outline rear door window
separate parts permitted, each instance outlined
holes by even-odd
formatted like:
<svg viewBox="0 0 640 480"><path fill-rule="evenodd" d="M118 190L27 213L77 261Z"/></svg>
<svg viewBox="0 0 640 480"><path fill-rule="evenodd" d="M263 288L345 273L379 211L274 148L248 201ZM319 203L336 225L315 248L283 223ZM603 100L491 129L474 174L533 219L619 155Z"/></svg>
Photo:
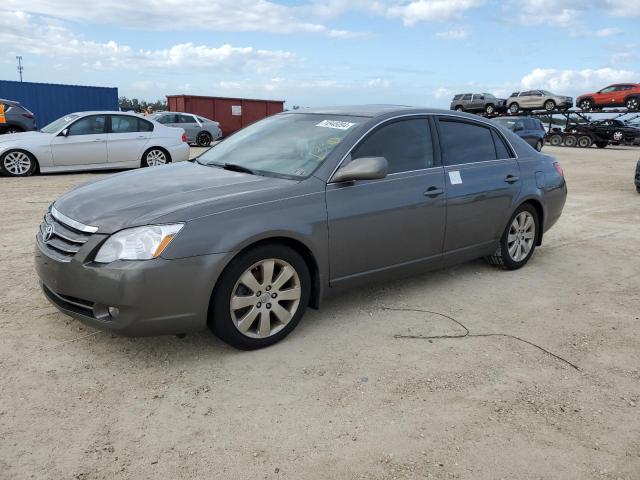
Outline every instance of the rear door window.
<svg viewBox="0 0 640 480"><path fill-rule="evenodd" d="M174 114L167 114L159 117L156 121L162 124L165 124L176 123L176 115Z"/></svg>
<svg viewBox="0 0 640 480"><path fill-rule="evenodd" d="M513 155L500 134L499 134L494 130L492 130L492 134L496 150L497 158L500 159L504 159L513 158Z"/></svg>
<svg viewBox="0 0 640 480"><path fill-rule="evenodd" d="M439 123L440 127L441 143L445 151L445 165L455 165L479 162L497 159L496 150L491 130L490 128L473 123L440 119Z"/></svg>
<svg viewBox="0 0 640 480"><path fill-rule="evenodd" d="M463 100L471 100L472 95L470 94L466 94L463 96Z"/></svg>
<svg viewBox="0 0 640 480"><path fill-rule="evenodd" d="M129 116L119 115L112 115L111 118L111 133L129 133L138 131L138 118Z"/></svg>

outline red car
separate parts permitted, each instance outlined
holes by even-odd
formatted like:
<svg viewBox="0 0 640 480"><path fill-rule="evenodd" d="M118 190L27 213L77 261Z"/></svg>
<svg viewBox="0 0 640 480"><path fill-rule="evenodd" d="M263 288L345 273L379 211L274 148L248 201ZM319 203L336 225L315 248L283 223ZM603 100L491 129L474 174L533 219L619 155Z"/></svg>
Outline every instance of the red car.
<svg viewBox="0 0 640 480"><path fill-rule="evenodd" d="M597 92L593 93L584 94L578 97L576 101L576 105L583 110L590 110L605 107L619 107L624 106L630 110L635 111L640 109L640 83L629 84L616 84L608 86Z"/></svg>

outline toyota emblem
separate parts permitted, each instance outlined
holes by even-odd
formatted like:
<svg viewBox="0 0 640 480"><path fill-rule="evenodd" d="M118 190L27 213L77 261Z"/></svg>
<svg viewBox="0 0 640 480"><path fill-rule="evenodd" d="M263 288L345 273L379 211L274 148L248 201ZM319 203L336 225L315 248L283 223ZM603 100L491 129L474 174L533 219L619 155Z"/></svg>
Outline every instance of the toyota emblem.
<svg viewBox="0 0 640 480"><path fill-rule="evenodd" d="M47 225L44 232L43 239L45 243L49 241L52 237L54 234L54 229L53 225Z"/></svg>

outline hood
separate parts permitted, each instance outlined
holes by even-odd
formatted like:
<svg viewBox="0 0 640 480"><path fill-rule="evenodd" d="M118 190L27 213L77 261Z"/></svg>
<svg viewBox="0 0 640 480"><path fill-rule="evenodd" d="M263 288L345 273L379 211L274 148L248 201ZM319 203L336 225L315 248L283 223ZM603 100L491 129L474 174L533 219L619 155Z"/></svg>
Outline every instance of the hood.
<svg viewBox="0 0 640 480"><path fill-rule="evenodd" d="M27 132L22 132L11 134L6 134L0 135L0 145L11 142L18 142L31 141L41 139L43 144L49 144L53 135L37 131L29 131Z"/></svg>
<svg viewBox="0 0 640 480"><path fill-rule="evenodd" d="M60 197L55 203L56 209L68 217L86 225L97 226L100 233L112 233L123 228L155 223L184 222L194 218L260 202L266 192L271 199L280 190L296 185L298 181L235 172L190 162L181 162L164 166L147 168L111 175L103 179L82 185Z"/></svg>

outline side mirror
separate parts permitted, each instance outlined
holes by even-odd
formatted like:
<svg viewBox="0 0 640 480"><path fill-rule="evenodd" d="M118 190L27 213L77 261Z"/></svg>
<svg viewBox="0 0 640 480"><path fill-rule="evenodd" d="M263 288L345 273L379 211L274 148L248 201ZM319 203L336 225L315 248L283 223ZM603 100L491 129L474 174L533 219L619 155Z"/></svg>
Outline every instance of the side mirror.
<svg viewBox="0 0 640 480"><path fill-rule="evenodd" d="M388 172L388 161L383 157L363 157L352 160L345 166L340 168L334 175L331 181L335 183L359 180L372 180L385 178Z"/></svg>
<svg viewBox="0 0 640 480"><path fill-rule="evenodd" d="M525 128L521 125L516 125L514 128L514 132L521 131L525 130L523 129Z"/></svg>
<svg viewBox="0 0 640 480"><path fill-rule="evenodd" d="M69 128L64 128L66 129L63 129L60 133L61 136L67 137L69 134Z"/></svg>

